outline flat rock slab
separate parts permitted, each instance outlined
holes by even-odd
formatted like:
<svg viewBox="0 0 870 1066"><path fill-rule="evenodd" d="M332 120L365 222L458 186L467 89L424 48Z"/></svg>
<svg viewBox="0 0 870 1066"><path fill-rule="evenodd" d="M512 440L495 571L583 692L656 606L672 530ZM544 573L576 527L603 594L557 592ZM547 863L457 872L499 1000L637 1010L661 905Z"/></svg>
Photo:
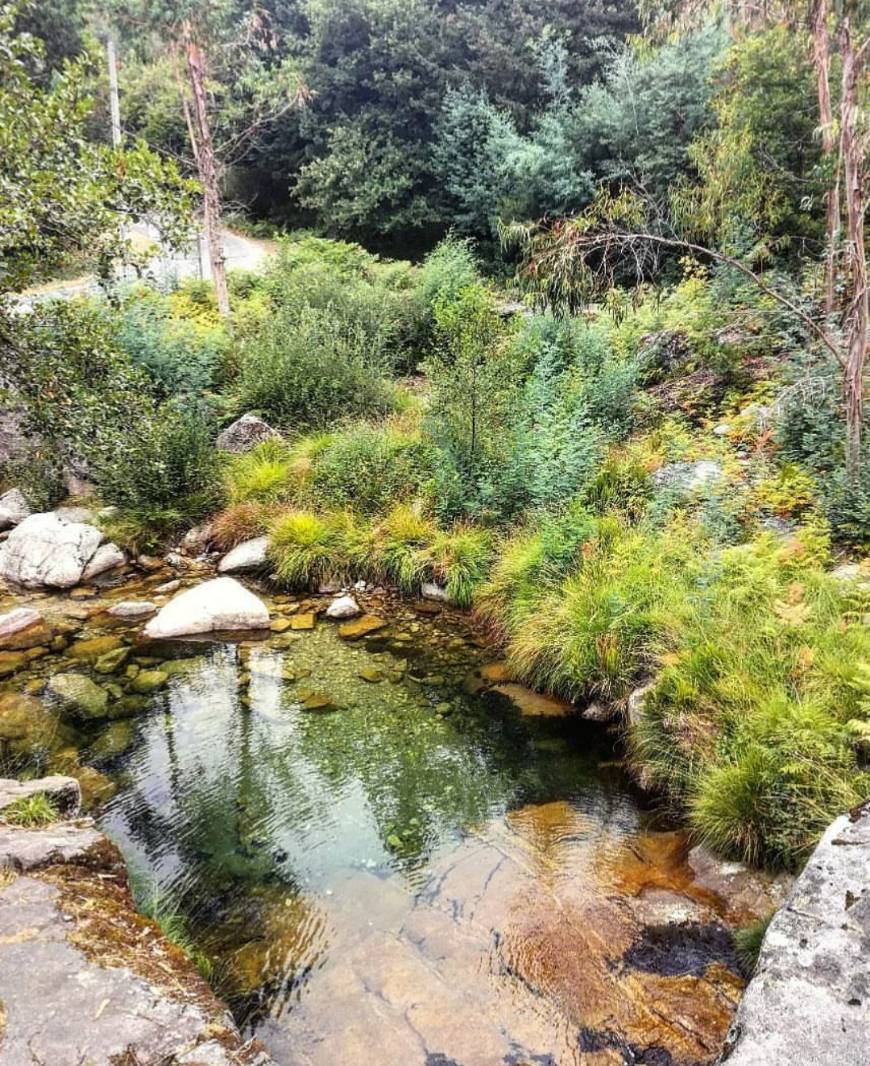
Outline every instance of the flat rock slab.
<svg viewBox="0 0 870 1066"><path fill-rule="evenodd" d="M14 779L0 778L0 815L9 806L18 801L36 795L45 794L52 802L59 813L74 817L81 807L81 790L78 782L75 778L59 775L51 775L46 777L25 781L19 781Z"/></svg>
<svg viewBox="0 0 870 1066"><path fill-rule="evenodd" d="M742 1001L730 1031L722 1061L732 1066L865 1066L870 1062L870 967L867 960L870 941L870 803L859 813L837 819L828 829L793 888L787 902L776 915L765 936L756 971Z"/></svg>
<svg viewBox="0 0 870 1066"><path fill-rule="evenodd" d="M39 829L27 829L0 825L0 869L9 869L21 872L27 872L58 863L91 864L94 856L105 842L105 838L94 828L68 823L60 823L50 827Z"/></svg>
<svg viewBox="0 0 870 1066"><path fill-rule="evenodd" d="M116 850L98 832L67 826L69 833L85 842L97 838L98 843L58 865L6 878L0 888L0 1000L4 1024L0 1028L0 1062L5 1066L73 1066L130 1063L145 1066L275 1066L261 1049L243 1042L230 1017L180 951L164 939L155 924L135 912L127 886L125 869ZM79 857L88 858L89 865L79 865Z"/></svg>

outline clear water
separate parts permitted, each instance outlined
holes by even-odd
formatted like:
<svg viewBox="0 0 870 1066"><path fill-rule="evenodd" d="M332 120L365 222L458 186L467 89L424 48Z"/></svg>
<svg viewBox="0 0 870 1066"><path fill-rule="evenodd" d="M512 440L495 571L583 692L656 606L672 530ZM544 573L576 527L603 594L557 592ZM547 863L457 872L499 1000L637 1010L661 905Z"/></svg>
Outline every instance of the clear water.
<svg viewBox="0 0 870 1066"><path fill-rule="evenodd" d="M331 624L258 642L138 645L133 627L122 635L145 667L169 670L167 686L148 697L140 715L94 728L82 740L81 760L111 777L117 789L100 813L100 825L122 847L142 899L170 911L248 1036L260 1038L281 1066L329 1066L374 1061L385 1066L469 1066L622 1062L705 1063L714 1061L742 983L720 959L693 973L643 971L625 962L651 923L720 920L723 909L693 887L683 834L657 830L622 768L612 734L576 717L528 717L501 696L476 691L483 653L464 624L402 610L385 630L360 642L344 642Z"/></svg>

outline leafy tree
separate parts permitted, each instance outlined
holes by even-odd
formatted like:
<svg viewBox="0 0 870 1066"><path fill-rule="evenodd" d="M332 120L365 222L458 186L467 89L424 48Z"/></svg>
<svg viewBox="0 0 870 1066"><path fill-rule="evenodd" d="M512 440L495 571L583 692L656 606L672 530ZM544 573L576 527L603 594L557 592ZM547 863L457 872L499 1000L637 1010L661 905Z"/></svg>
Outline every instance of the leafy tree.
<svg viewBox="0 0 870 1066"><path fill-rule="evenodd" d="M94 102L86 90L94 71L94 57L87 55L65 64L48 83L32 72L44 63L45 50L38 39L15 31L18 6L6 5L0 8L0 293L19 290L41 272L62 260L69 252L85 248L98 259L101 273L108 275L117 256L130 252L120 234L121 222L146 215L158 221L170 241L182 238L192 190L171 163L163 162L141 142L119 150L89 140L85 130Z"/></svg>

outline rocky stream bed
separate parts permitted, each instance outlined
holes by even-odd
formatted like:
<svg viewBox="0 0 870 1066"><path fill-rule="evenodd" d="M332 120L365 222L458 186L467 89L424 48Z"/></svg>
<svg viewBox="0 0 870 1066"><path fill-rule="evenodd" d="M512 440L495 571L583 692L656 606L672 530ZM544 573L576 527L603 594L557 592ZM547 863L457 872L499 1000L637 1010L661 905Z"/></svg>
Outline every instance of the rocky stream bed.
<svg viewBox="0 0 870 1066"><path fill-rule="evenodd" d="M790 883L717 860L660 817L623 771L617 734L516 683L466 616L433 599L404 603L384 588L329 589L315 596L276 595L257 581L215 576L215 560L176 553L168 561L139 559L55 590L16 588L0 593L0 746L8 779L60 776L41 788L67 790L65 820L38 830L0 824L0 1062L5 1066L108 1064L119 1066L329 1065L373 1061L391 1066L486 1066L628 1064L700 1066L717 1062L745 987L730 934L783 903ZM755 1026L788 1033L788 1000L771 1003L789 974L747 995L729 1045L735 1064L798 1061L752 1054ZM867 857L866 818L848 848L831 839L852 863L830 898L850 892L849 919L866 941L868 900L857 856ZM842 1066L858 1066L867 993L846 979L832 996L852 1003ZM133 907L128 871L139 901L169 900L187 955ZM772 929L787 942L796 934L779 916ZM0 807L21 792L8 780L0 790ZM781 964L766 944L761 973ZM805 953L813 950L813 929L804 929Z"/></svg>

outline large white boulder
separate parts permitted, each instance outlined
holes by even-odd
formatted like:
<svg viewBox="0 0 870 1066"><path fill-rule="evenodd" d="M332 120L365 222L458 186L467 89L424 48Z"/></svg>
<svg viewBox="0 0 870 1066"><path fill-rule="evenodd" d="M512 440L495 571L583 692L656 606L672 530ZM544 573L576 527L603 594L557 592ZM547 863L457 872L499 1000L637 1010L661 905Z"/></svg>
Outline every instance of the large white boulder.
<svg viewBox="0 0 870 1066"><path fill-rule="evenodd" d="M0 496L0 531L7 529L20 523L32 513L27 501L19 489L13 488Z"/></svg>
<svg viewBox="0 0 870 1066"><path fill-rule="evenodd" d="M266 629L270 624L268 608L260 599L232 578L220 577L179 593L145 626L144 636L155 639L164 639L212 632Z"/></svg>
<svg viewBox="0 0 870 1066"><path fill-rule="evenodd" d="M70 521L54 512L30 515L13 529L0 551L0 576L16 584L31 588L47 587L68 588L79 583L102 543L103 536L99 529L89 524Z"/></svg>
<svg viewBox="0 0 870 1066"><path fill-rule="evenodd" d="M229 573L256 570L265 566L267 561L268 539L267 535L243 542L238 545L225 555L221 561L218 568L221 573Z"/></svg>

